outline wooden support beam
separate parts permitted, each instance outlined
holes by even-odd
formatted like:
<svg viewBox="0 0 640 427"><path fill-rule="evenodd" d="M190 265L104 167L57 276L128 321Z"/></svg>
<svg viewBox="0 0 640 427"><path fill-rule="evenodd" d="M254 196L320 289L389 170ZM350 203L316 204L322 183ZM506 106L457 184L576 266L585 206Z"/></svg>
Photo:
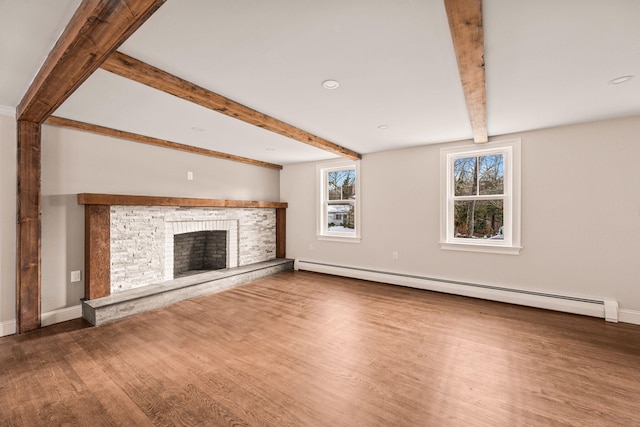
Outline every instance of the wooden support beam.
<svg viewBox="0 0 640 427"><path fill-rule="evenodd" d="M488 139L486 104L486 89L484 55L484 38L482 14L482 0L444 0L457 59L458 66L474 137L474 143L486 143Z"/></svg>
<svg viewBox="0 0 640 427"><path fill-rule="evenodd" d="M41 125L57 107L63 103L101 64L114 51L163 4L165 0L83 0L48 56L17 108L18 136L17 216L18 220L16 249L17 259L16 289L17 333L24 333L40 327L41 248L41 191L40 187L41 165Z"/></svg>
<svg viewBox="0 0 640 427"><path fill-rule="evenodd" d="M16 298L17 332L22 333L34 330L40 327L41 265L41 167L41 124L25 121L17 121L17 167L18 171L17 194L16 286Z"/></svg>
<svg viewBox="0 0 640 427"><path fill-rule="evenodd" d="M110 295L110 206L106 205L85 205L85 298L90 300Z"/></svg>
<svg viewBox="0 0 640 427"><path fill-rule="evenodd" d="M177 150L184 151L196 154L228 160L274 169L282 169L281 165L260 161L244 157L232 155L220 152L164 140L151 137L91 124L54 116L50 116L45 122L45 124L63 127L85 131L97 134L109 136L136 142Z"/></svg>
<svg viewBox="0 0 640 427"><path fill-rule="evenodd" d="M282 208L278 208L276 211L276 258L286 258L286 209Z"/></svg>
<svg viewBox="0 0 640 427"><path fill-rule="evenodd" d="M356 160L361 158L360 154L314 135L243 105L143 62L119 52L116 52L102 64L101 68L121 76L151 87L248 123L268 130L340 156Z"/></svg>

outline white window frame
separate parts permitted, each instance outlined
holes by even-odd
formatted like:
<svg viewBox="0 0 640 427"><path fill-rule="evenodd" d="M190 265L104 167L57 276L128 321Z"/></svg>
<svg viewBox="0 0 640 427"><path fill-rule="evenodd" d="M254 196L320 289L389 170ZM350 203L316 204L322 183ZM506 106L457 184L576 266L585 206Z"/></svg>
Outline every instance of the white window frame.
<svg viewBox="0 0 640 427"><path fill-rule="evenodd" d="M317 198L316 196L317 204L317 239L322 240L353 243L359 243L361 239L361 189L360 184L361 180L360 165L360 161L353 161L346 159L334 160L336 161L323 162L317 165ZM326 223L328 200L327 175L330 172L347 169L353 169L356 173L355 187L356 197L353 202L355 211L355 227L354 232L343 232L329 231Z"/></svg>
<svg viewBox="0 0 640 427"><path fill-rule="evenodd" d="M440 249L451 250L519 255L521 248L521 143L520 139L499 142L491 142L483 146L469 145L441 149L440 154L441 191L440 216ZM483 156L492 154L504 154L504 196L485 196L489 199L502 199L504 208L504 218L505 240L456 238L454 234L454 200L453 165L456 158Z"/></svg>

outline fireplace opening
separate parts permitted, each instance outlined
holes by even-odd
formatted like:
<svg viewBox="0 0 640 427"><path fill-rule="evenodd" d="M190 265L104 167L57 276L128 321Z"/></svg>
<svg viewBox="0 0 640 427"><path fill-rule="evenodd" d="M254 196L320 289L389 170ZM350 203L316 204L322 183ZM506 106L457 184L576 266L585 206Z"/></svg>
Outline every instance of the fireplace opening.
<svg viewBox="0 0 640 427"><path fill-rule="evenodd" d="M174 269L173 273L174 279L208 271L227 268L227 231L223 230L215 231L202 231L179 234L174 235Z"/></svg>

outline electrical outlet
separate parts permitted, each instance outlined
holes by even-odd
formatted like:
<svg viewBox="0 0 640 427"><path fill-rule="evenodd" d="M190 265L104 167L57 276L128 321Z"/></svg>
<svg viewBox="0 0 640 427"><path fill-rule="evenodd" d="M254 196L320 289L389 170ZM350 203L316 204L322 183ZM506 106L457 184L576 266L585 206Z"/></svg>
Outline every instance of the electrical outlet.
<svg viewBox="0 0 640 427"><path fill-rule="evenodd" d="M188 171L187 174L187 178L188 180L192 180L194 179L194 175L192 171Z"/></svg>
<svg viewBox="0 0 640 427"><path fill-rule="evenodd" d="M75 271L71 271L70 278L71 283L78 282L81 280L81 271L79 270Z"/></svg>
<svg viewBox="0 0 640 427"><path fill-rule="evenodd" d="M399 253L397 251L393 251L395 252L392 252L392 259L394 260L398 260L399 258Z"/></svg>

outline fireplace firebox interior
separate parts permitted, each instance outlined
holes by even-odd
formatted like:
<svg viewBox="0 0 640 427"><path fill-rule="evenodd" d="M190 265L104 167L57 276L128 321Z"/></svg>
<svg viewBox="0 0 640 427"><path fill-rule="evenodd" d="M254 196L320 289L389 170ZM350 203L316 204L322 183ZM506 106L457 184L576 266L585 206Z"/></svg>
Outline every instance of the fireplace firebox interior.
<svg viewBox="0 0 640 427"><path fill-rule="evenodd" d="M227 231L221 230L215 231L202 231L179 234L174 235L174 278L182 277L207 271L222 269L227 268Z"/></svg>

